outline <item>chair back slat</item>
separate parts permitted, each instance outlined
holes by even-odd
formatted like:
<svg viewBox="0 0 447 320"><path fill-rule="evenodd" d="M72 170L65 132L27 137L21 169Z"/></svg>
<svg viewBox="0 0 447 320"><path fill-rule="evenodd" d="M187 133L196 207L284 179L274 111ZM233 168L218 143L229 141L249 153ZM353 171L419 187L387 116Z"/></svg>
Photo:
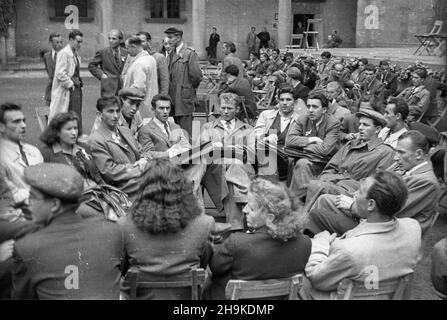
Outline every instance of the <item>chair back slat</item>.
<svg viewBox="0 0 447 320"><path fill-rule="evenodd" d="M164 279L159 281L155 280L148 281L144 280L140 280L141 273L136 270L129 270L126 277L130 284L130 298L134 301L137 297L137 288L143 288L150 289L148 288L158 289L187 288L191 288L191 300L200 300L201 289L204 285L205 281L205 270L200 268L198 269L192 269L188 276L177 279L168 280Z"/></svg>
<svg viewBox="0 0 447 320"><path fill-rule="evenodd" d="M366 288L365 284L364 282L354 281L347 279L341 281L337 289L337 300L354 300L373 299L396 300L403 300L408 298L410 283L412 279L412 275L408 275L401 278L394 280L383 281L378 284L378 288Z"/></svg>
<svg viewBox="0 0 447 320"><path fill-rule="evenodd" d="M229 281L226 288L226 297L231 300L250 299L261 299L279 297L286 297L290 300L296 300L300 289L302 285L302 275L296 275L290 278L282 279L258 280L254 281L232 280Z"/></svg>
<svg viewBox="0 0 447 320"><path fill-rule="evenodd" d="M50 112L50 108L46 106L42 107L36 107L35 109L35 113L37 118L38 124L42 132L46 129L48 123L48 119Z"/></svg>

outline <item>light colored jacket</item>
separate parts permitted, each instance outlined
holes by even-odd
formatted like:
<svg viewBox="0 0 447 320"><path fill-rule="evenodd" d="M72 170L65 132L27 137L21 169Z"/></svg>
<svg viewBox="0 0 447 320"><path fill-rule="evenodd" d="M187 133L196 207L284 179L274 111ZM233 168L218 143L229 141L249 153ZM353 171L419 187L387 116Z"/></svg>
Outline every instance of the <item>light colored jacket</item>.
<svg viewBox="0 0 447 320"><path fill-rule="evenodd" d="M132 59L127 59L122 75L123 81L123 88L135 88L141 91L145 94L145 99L140 107L140 111L143 117L144 118L153 116L153 112L151 106L152 98L159 93L158 81L157 66L155 58L145 51L143 51Z"/></svg>
<svg viewBox="0 0 447 320"><path fill-rule="evenodd" d="M264 135L269 135L269 131L275 120L279 112L279 110L272 109L274 110L267 110L262 112L259 117L256 123L255 128L255 133L257 138L259 138L263 136ZM295 112L292 116L292 121L297 121L299 114Z"/></svg>
<svg viewBox="0 0 447 320"><path fill-rule="evenodd" d="M76 58L69 44L65 48L58 52L58 55L55 70L52 88L49 121L57 114L67 112L69 107L70 97L70 91L74 84L71 78L73 77L76 67ZM81 64L81 61L78 55L78 63Z"/></svg>
<svg viewBox="0 0 447 320"><path fill-rule="evenodd" d="M368 281L373 278L382 281L394 279L413 273L415 267L419 259L419 252L421 245L421 228L416 220L409 218L395 219L389 222L381 223L370 223L363 221L355 228L349 231L340 238L336 239L331 245L322 234L316 235L312 241L312 252L305 269L306 275L311 282L314 289L328 292L335 291L340 281L344 279L350 279L356 281Z"/></svg>

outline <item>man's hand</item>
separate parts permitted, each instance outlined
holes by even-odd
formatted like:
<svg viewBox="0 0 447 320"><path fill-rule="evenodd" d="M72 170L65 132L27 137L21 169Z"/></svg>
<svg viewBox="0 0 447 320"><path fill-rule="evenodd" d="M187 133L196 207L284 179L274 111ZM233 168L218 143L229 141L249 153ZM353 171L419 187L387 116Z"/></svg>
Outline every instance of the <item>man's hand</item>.
<svg viewBox="0 0 447 320"><path fill-rule="evenodd" d="M338 234L331 234L327 231L322 231L324 232L319 233L314 236L314 239L324 239L330 244L336 239L337 235Z"/></svg>
<svg viewBox="0 0 447 320"><path fill-rule="evenodd" d="M13 250L15 241L14 240L10 240L0 244L0 262L3 262L7 260L12 257Z"/></svg>
<svg viewBox="0 0 447 320"><path fill-rule="evenodd" d="M323 142L323 140L318 137L310 137L309 140L309 144L322 144Z"/></svg>
<svg viewBox="0 0 447 320"><path fill-rule="evenodd" d="M345 140L350 141L356 139L357 139L358 135L359 134L354 133L350 133L345 136Z"/></svg>
<svg viewBox="0 0 447 320"><path fill-rule="evenodd" d="M350 211L351 207L354 202L354 199L345 195L338 195L336 198L336 206L338 209Z"/></svg>
<svg viewBox="0 0 447 320"><path fill-rule="evenodd" d="M107 74L103 73L101 77L101 79L108 79L108 78Z"/></svg>
<svg viewBox="0 0 447 320"><path fill-rule="evenodd" d="M147 160L143 158L138 161L134 163L134 167L138 167L141 172L143 172L144 171L147 164Z"/></svg>
<svg viewBox="0 0 447 320"><path fill-rule="evenodd" d="M269 136L264 138L264 141L267 142L268 142L274 145L277 145L278 137L276 134L270 134Z"/></svg>

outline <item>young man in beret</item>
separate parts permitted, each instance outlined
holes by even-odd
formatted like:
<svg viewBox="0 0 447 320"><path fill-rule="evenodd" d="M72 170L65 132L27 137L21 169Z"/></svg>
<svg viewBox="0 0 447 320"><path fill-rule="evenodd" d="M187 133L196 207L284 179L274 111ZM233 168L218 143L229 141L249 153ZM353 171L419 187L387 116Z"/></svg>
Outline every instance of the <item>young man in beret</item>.
<svg viewBox="0 0 447 320"><path fill-rule="evenodd" d="M184 44L182 39L183 35L183 31L176 28L170 28L165 31L168 39L168 44L172 49L171 53L167 57L170 75L169 94L173 103L172 114L177 124L188 133L189 137L192 137L192 117L197 101L196 91L203 77L199 64L199 59L197 54L192 48L188 47Z"/></svg>
<svg viewBox="0 0 447 320"><path fill-rule="evenodd" d="M33 222L41 228L37 231L28 235L16 242L13 256L14 260L13 273L13 299L41 300L56 299L115 299L119 299L119 284L121 276L121 263L124 245L122 232L117 224L104 219L100 214L87 217L82 217L76 213L83 190L83 179L77 171L66 165L48 163L25 168L25 179L31 187L30 200Z"/></svg>

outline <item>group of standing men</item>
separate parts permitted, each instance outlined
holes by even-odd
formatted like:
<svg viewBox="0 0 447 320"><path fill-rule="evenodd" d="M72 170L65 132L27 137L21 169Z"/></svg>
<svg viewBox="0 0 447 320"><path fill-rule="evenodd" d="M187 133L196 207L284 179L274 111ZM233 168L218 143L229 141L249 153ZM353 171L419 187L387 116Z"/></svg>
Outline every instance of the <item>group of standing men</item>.
<svg viewBox="0 0 447 320"><path fill-rule="evenodd" d="M144 94L144 101L141 106L140 112L143 118L153 118L153 113L151 105L152 98L158 94L167 94L171 97L173 104L171 115L180 126L191 136L192 132L192 115L197 103L196 90L202 79L202 73L200 69L196 52L182 43L183 31L176 28L170 28L165 31L167 47L166 53L160 53L151 46L151 35L146 32L140 32L129 38L123 43L124 35L120 30L111 30L108 35L109 47L98 51L95 56L89 63L88 68L91 74L101 81L101 97L106 98L117 96L122 87L136 89ZM78 30L73 30L69 35L69 43L62 49L62 35L54 33L50 37L51 51L47 52L44 57L46 69L50 80L47 86L45 96L46 104L50 107L49 120L59 113L70 111L76 112L82 121L82 81L80 73L81 60L78 54L83 41L83 34Z"/></svg>

